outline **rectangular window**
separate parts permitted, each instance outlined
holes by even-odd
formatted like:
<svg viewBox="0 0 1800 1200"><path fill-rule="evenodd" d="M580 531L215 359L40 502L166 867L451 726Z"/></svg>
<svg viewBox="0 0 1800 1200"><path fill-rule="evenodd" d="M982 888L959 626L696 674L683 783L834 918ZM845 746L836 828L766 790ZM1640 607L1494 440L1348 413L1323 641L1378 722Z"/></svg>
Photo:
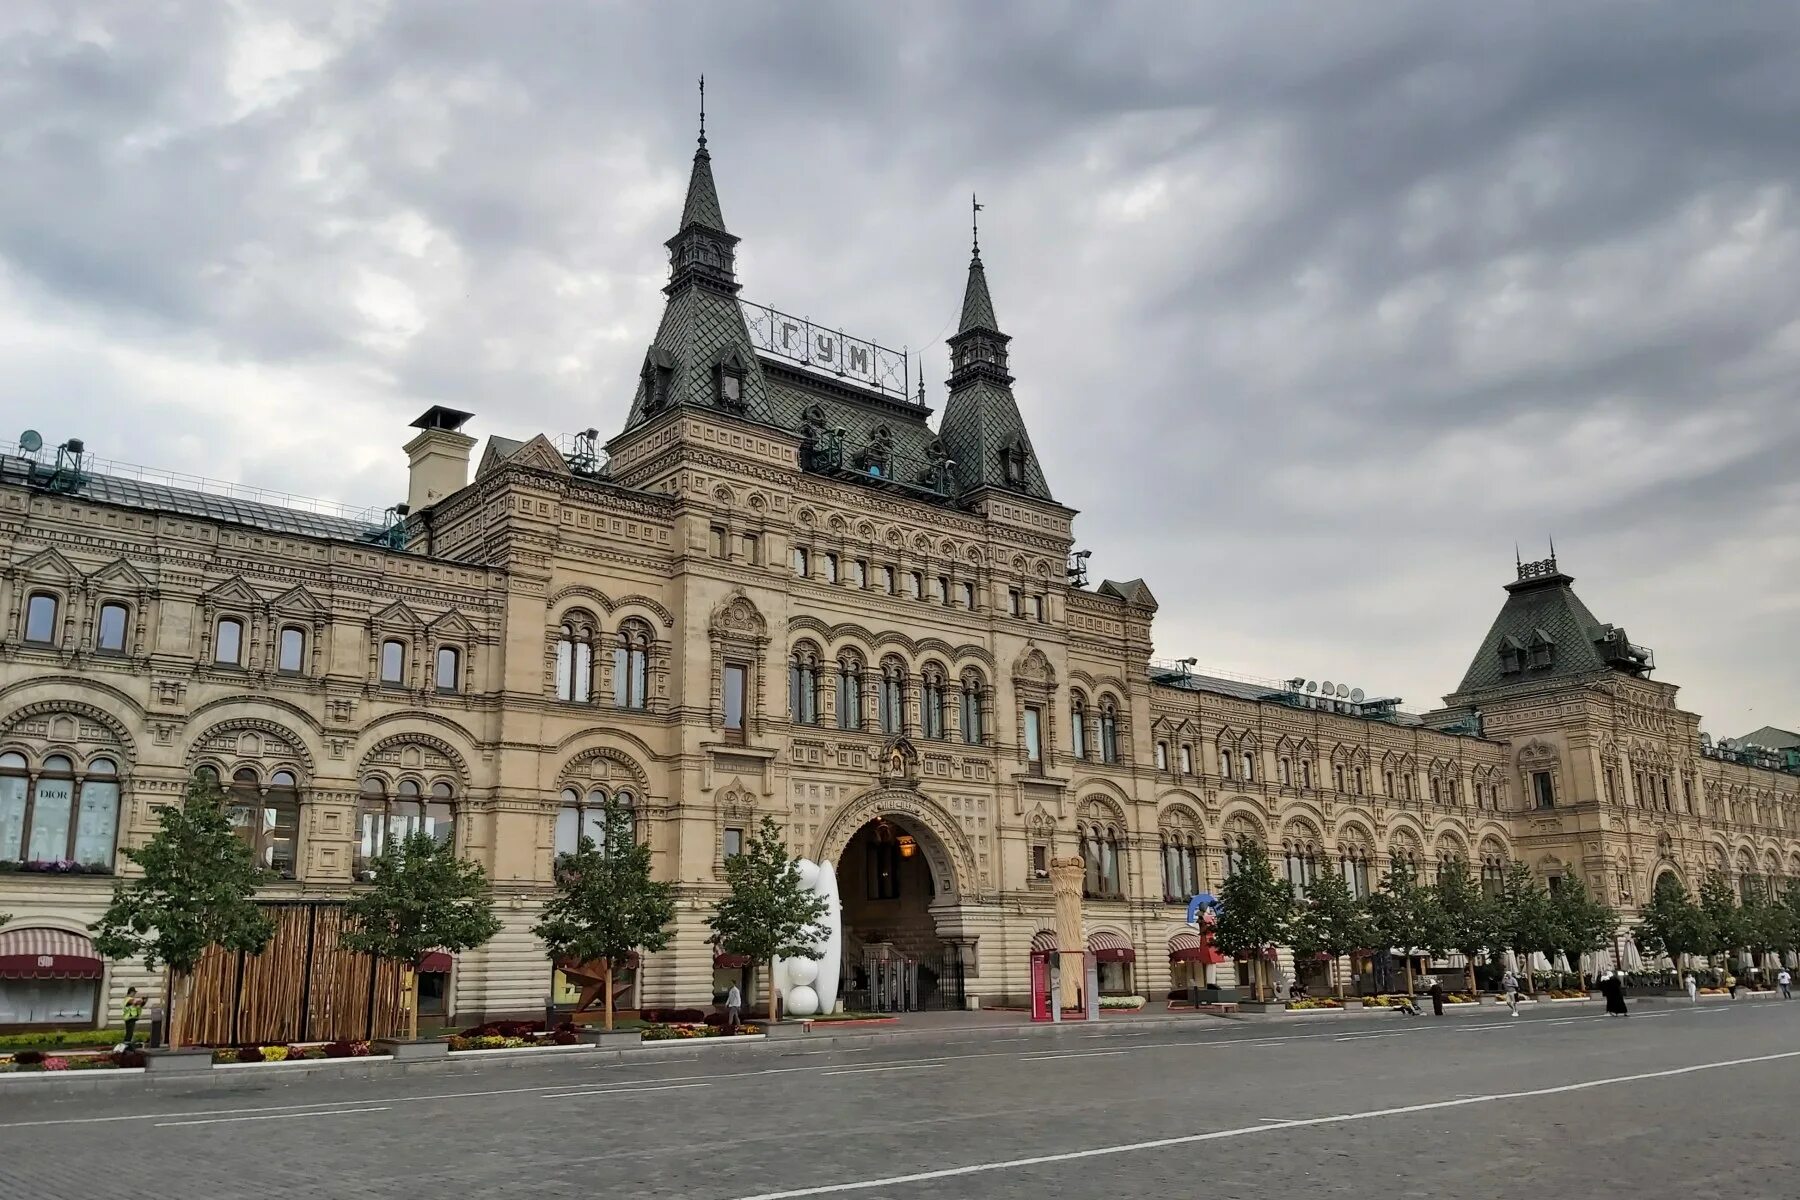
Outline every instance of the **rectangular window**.
<svg viewBox="0 0 1800 1200"><path fill-rule="evenodd" d="M710 548L712 556L716 558L726 558L727 535L724 528L714 525L710 530Z"/></svg>
<svg viewBox="0 0 1800 1200"><path fill-rule="evenodd" d="M976 606L976 593L974 584L966 582L961 585L961 593L962 603L965 608L973 611Z"/></svg>
<svg viewBox="0 0 1800 1200"><path fill-rule="evenodd" d="M1155 745L1155 764L1158 771L1168 771L1169 765L1168 747L1166 742L1158 741Z"/></svg>
<svg viewBox="0 0 1800 1200"><path fill-rule="evenodd" d="M404 643L398 640L388 640L382 643L380 662L380 682L397 685L404 682L405 650Z"/></svg>
<svg viewBox="0 0 1800 1200"><path fill-rule="evenodd" d="M303 665L305 634L300 628L288 627L282 630L279 643L278 670L283 673L294 674L301 672Z"/></svg>
<svg viewBox="0 0 1800 1200"><path fill-rule="evenodd" d="M1027 761L1034 770L1041 770L1043 759L1041 736L1041 710L1034 706L1027 706L1024 710L1024 736Z"/></svg>
<svg viewBox="0 0 1800 1200"><path fill-rule="evenodd" d="M215 663L234 666L241 665L243 623L235 618L225 618L218 622L215 646Z"/></svg>
<svg viewBox="0 0 1800 1200"><path fill-rule="evenodd" d="M851 563L850 581L853 586L860 589L867 587L868 579L868 563L864 560L857 559Z"/></svg>
<svg viewBox="0 0 1800 1200"><path fill-rule="evenodd" d="M839 559L837 554L827 552L823 557L826 582L834 584L840 582Z"/></svg>
<svg viewBox="0 0 1800 1200"><path fill-rule="evenodd" d="M757 565L760 561L760 539L758 535L752 534L746 534L742 537L741 544L744 560L751 565Z"/></svg>
<svg viewBox="0 0 1800 1200"><path fill-rule="evenodd" d="M58 598L43 592L29 596L25 629L25 641L40 644L50 644L55 641Z"/></svg>
<svg viewBox="0 0 1800 1200"><path fill-rule="evenodd" d="M796 545L793 549L792 559L794 574L804 579L810 575L810 560L807 548Z"/></svg>
<svg viewBox="0 0 1800 1200"><path fill-rule="evenodd" d="M1180 757L1181 773L1186 774L1193 774L1192 750L1190 746L1183 744L1180 749Z"/></svg>
<svg viewBox="0 0 1800 1200"><path fill-rule="evenodd" d="M908 584L907 593L909 597L916 600L923 598L923 575L919 572L911 572L908 576Z"/></svg>
<svg viewBox="0 0 1800 1200"><path fill-rule="evenodd" d="M460 652L454 647L440 647L437 653L436 670L436 690L443 693L454 693L460 690L459 682Z"/></svg>
<svg viewBox="0 0 1800 1200"><path fill-rule="evenodd" d="M937 576L934 581L932 598L935 602L948 605L950 594L949 579L945 576Z"/></svg>
<svg viewBox="0 0 1800 1200"><path fill-rule="evenodd" d="M1044 879L1048 877L1048 847L1040 844L1032 846L1031 850L1032 858L1032 870L1035 878Z"/></svg>
<svg viewBox="0 0 1800 1200"><path fill-rule="evenodd" d="M1032 595L1032 620L1042 623L1045 619L1045 598L1041 595Z"/></svg>
<svg viewBox="0 0 1800 1200"><path fill-rule="evenodd" d="M883 583L883 590L890 595L895 595L898 591L897 573L895 567L885 565L882 569Z"/></svg>
<svg viewBox="0 0 1800 1200"><path fill-rule="evenodd" d="M1022 615L1023 605L1023 595L1018 589L1009 589L1008 596L1008 604L1009 616L1018 617Z"/></svg>
<svg viewBox="0 0 1800 1200"><path fill-rule="evenodd" d="M1554 808L1554 790L1552 774L1547 771L1537 771L1532 773L1532 785L1536 806L1541 809Z"/></svg>
<svg viewBox="0 0 1800 1200"><path fill-rule="evenodd" d="M106 603L101 606L97 636L97 649L105 653L123 653L125 648L128 611L125 605L117 603Z"/></svg>
<svg viewBox="0 0 1800 1200"><path fill-rule="evenodd" d="M723 721L728 740L743 741L746 712L746 688L747 670L744 665L736 663L726 663L723 668L722 689Z"/></svg>
<svg viewBox="0 0 1800 1200"><path fill-rule="evenodd" d="M742 854L743 838L743 829L735 827L726 827L723 833L723 857L727 859L734 858Z"/></svg>

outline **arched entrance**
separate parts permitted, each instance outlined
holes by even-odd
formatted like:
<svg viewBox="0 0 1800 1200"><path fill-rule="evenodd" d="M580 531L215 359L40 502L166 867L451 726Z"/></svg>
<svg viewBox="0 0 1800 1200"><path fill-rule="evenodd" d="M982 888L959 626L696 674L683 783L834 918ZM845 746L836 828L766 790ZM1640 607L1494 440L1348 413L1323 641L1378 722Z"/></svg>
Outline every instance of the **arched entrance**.
<svg viewBox="0 0 1800 1200"><path fill-rule="evenodd" d="M962 1008L964 1000L964 955L962 945L944 938L939 921L947 906L954 909L957 882L951 854L941 841L917 816L883 811L854 828L837 859L836 868L842 906L844 995L847 1007L869 1011L903 1011Z"/></svg>

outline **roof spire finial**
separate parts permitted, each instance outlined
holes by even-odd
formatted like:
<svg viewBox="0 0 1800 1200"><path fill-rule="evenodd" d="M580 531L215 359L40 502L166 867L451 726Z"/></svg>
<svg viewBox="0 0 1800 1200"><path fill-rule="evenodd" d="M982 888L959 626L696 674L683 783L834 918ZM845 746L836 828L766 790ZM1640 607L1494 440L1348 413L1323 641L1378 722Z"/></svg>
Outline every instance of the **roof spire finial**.
<svg viewBox="0 0 1800 1200"><path fill-rule="evenodd" d="M699 129L698 144L701 148L706 146L705 119L705 89L704 74L699 77L698 87L699 91Z"/></svg>
<svg viewBox="0 0 1800 1200"><path fill-rule="evenodd" d="M976 194L972 192L971 196L972 212L972 260L979 263L979 234L978 215L983 207L978 201Z"/></svg>
<svg viewBox="0 0 1800 1200"><path fill-rule="evenodd" d="M1522 558L1519 543L1515 540L1515 567L1523 567Z"/></svg>

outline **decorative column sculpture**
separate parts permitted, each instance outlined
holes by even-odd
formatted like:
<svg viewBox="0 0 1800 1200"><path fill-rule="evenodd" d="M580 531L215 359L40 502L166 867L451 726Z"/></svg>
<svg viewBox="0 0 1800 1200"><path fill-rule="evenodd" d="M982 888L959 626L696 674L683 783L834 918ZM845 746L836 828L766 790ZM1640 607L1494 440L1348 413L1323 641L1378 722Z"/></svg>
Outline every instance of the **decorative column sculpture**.
<svg viewBox="0 0 1800 1200"><path fill-rule="evenodd" d="M1049 870L1054 898L1057 945L1063 956L1060 1003L1065 1008L1075 1008L1079 1002L1079 992L1084 974L1084 956L1086 949L1081 905L1084 874L1084 860L1079 857L1052 859Z"/></svg>

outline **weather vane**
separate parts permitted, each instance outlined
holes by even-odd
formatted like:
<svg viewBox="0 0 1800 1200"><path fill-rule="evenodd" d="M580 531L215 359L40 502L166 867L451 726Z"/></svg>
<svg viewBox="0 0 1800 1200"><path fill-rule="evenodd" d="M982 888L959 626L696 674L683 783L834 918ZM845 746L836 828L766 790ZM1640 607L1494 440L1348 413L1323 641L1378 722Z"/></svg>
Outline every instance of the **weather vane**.
<svg viewBox="0 0 1800 1200"><path fill-rule="evenodd" d="M972 211L972 243L974 256L979 257L979 237L978 214L984 208L978 201L975 193L971 193Z"/></svg>
<svg viewBox="0 0 1800 1200"><path fill-rule="evenodd" d="M705 126L705 89L704 74L699 76L699 144L704 145L706 141Z"/></svg>

